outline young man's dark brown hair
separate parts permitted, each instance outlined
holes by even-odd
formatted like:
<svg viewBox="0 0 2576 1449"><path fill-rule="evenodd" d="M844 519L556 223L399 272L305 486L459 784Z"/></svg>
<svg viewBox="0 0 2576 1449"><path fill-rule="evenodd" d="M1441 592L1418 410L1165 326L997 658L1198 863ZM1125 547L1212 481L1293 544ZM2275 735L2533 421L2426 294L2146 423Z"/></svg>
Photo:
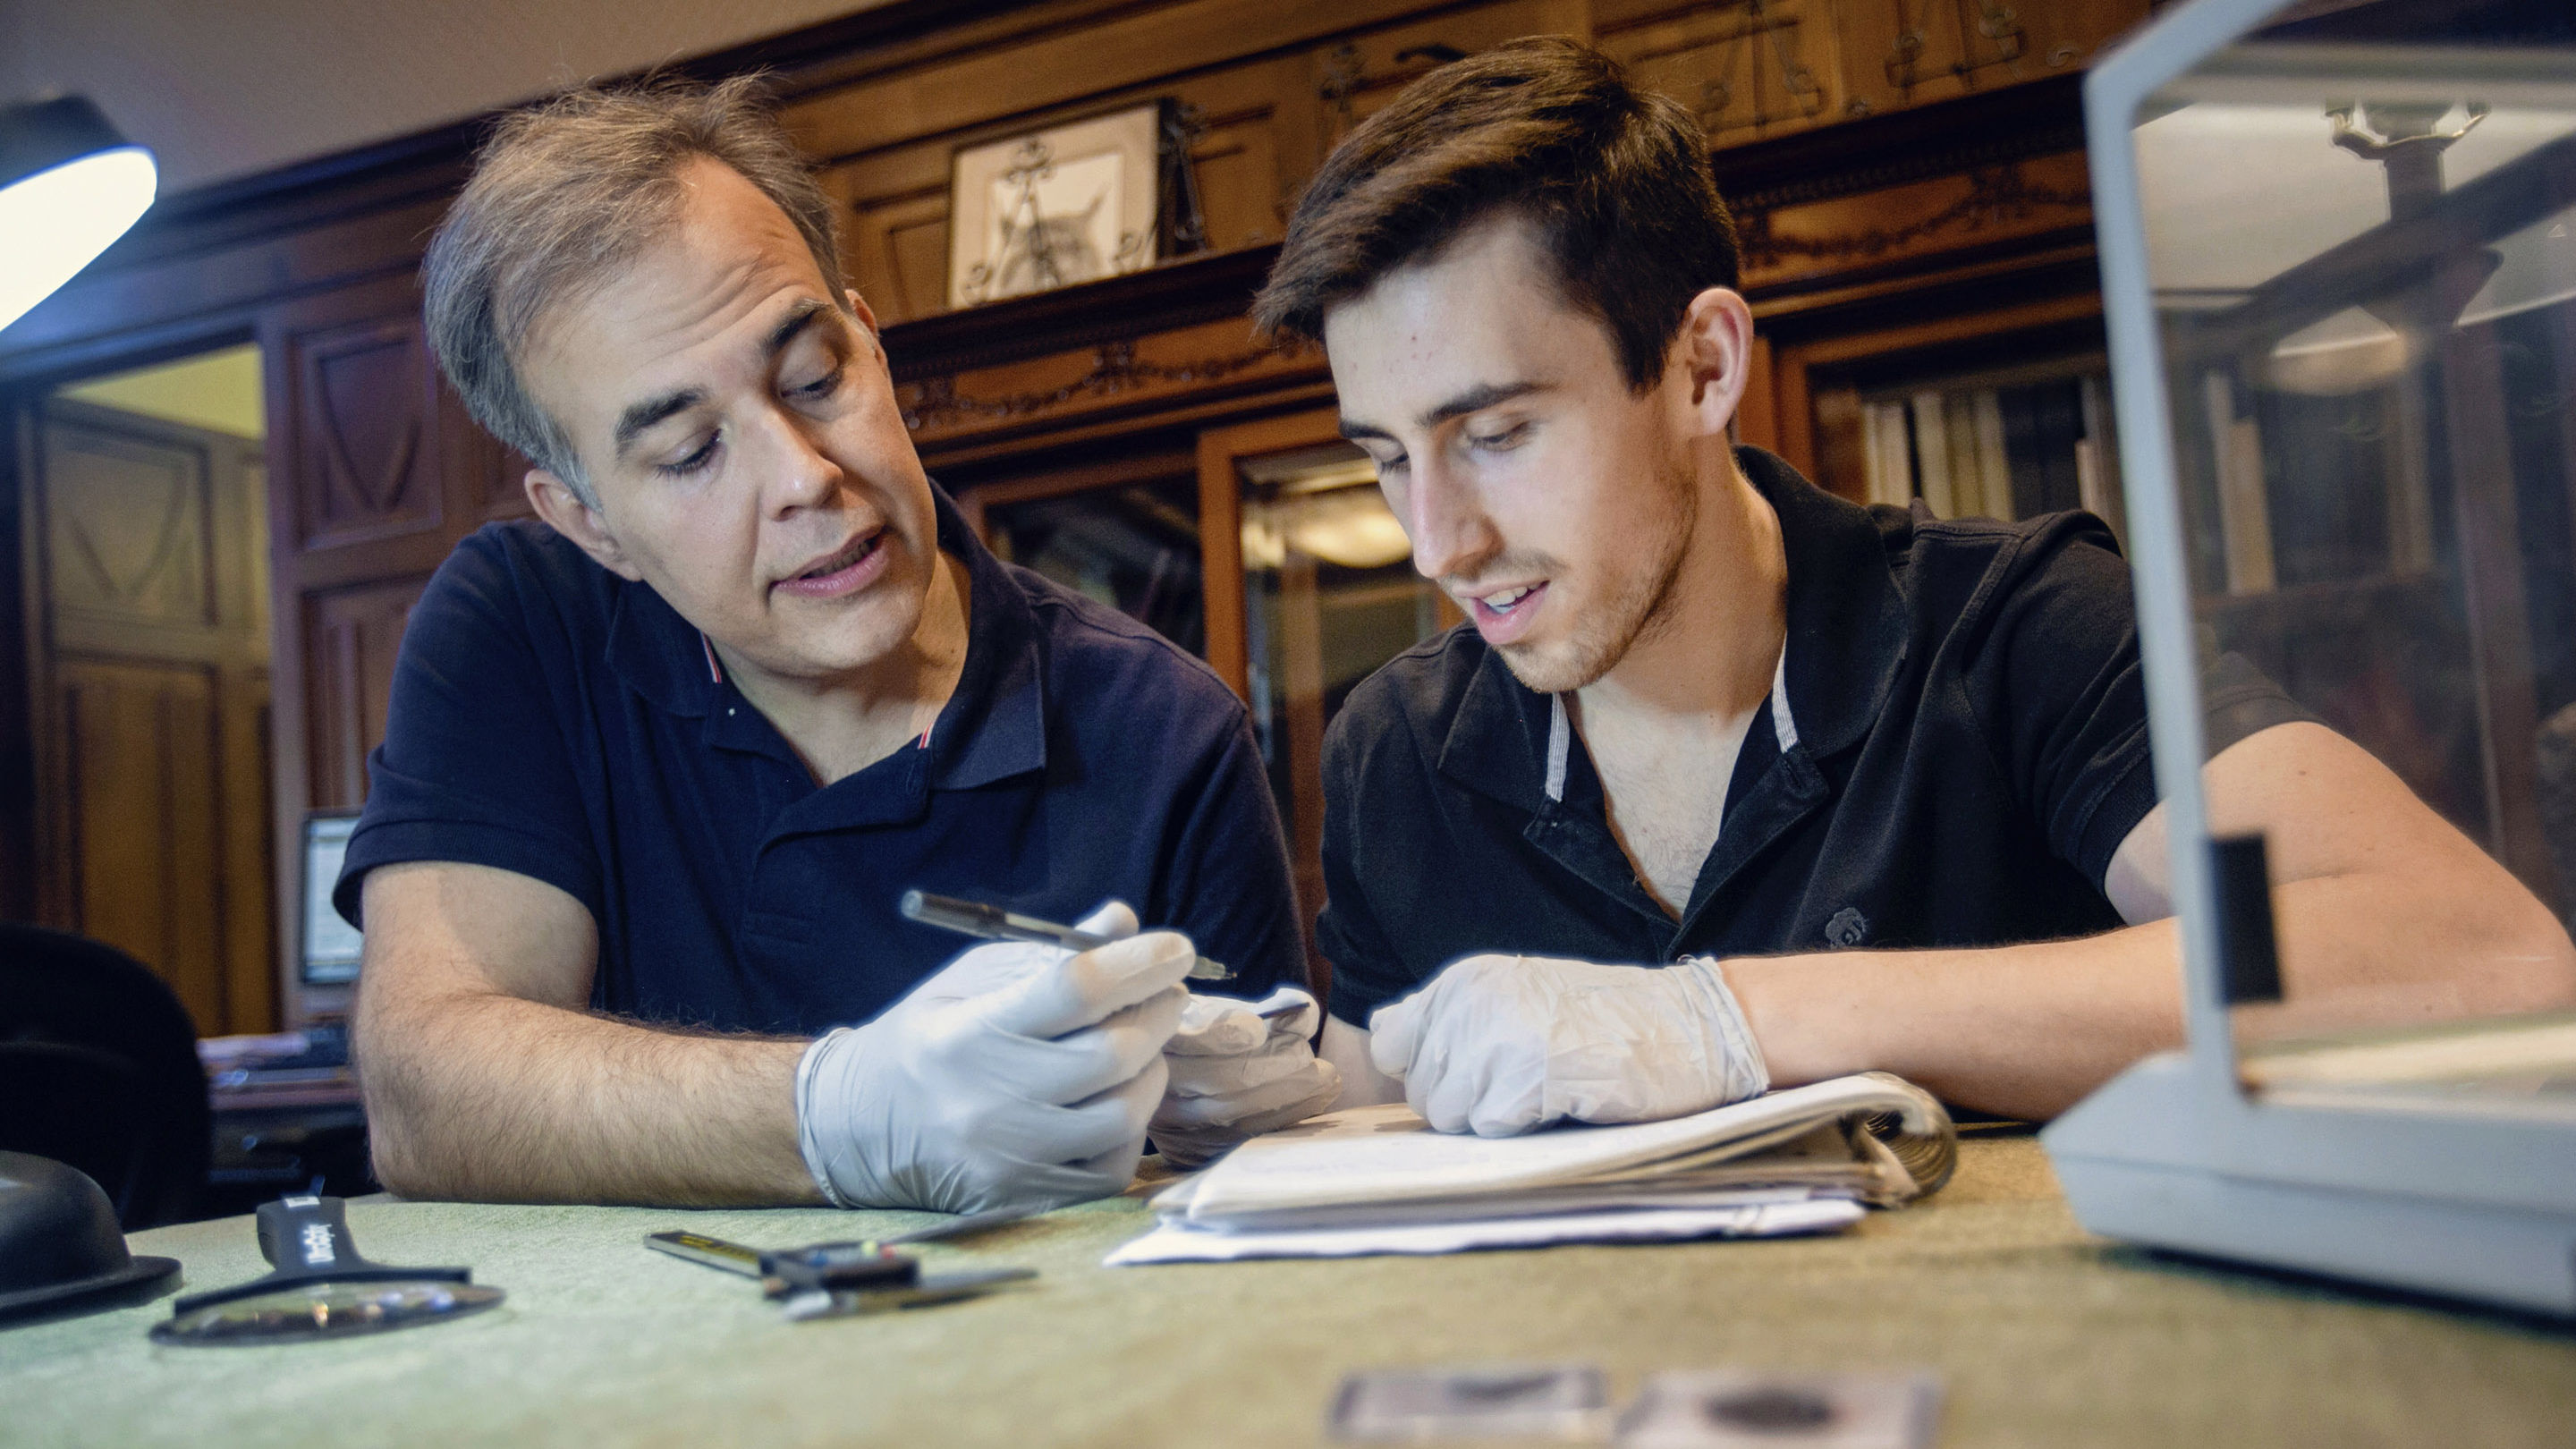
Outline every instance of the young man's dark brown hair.
<svg viewBox="0 0 2576 1449"><path fill-rule="evenodd" d="M1617 62L1568 38L1525 38L1439 69L1362 124L1336 149L1300 199L1278 262L1253 311L1263 331L1320 339L1324 311L1367 290L1381 275L1429 255L1497 208L1516 208L1530 219L1566 300L1608 326L1626 382L1640 392L1657 380L1690 298L1710 287L1735 288L1740 262L1733 223L1713 184L1705 135L1685 109L1667 98L1634 88Z"/></svg>

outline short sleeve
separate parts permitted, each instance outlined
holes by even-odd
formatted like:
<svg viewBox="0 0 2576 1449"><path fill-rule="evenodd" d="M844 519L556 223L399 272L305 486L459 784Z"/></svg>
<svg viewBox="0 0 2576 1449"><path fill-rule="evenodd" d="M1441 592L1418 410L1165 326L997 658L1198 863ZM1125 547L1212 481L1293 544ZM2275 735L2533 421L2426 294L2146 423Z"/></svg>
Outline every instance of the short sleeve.
<svg viewBox="0 0 2576 1449"><path fill-rule="evenodd" d="M1363 886L1362 843L1358 826L1361 767L1353 737L1364 706L1356 695L1328 730L1322 761L1324 813L1321 859L1326 901L1316 923L1317 948L1332 970L1331 1014L1364 1030L1374 1010L1418 986L1387 941Z"/></svg>
<svg viewBox="0 0 2576 1449"><path fill-rule="evenodd" d="M1236 980L1213 988L1223 995L1258 998L1280 985L1304 982L1304 950L1280 823L1248 724L1229 691L1231 726L1210 758L1194 802L1174 836L1161 876L1168 897L1152 915L1179 924L1203 955L1233 967Z"/></svg>
<svg viewBox="0 0 2576 1449"><path fill-rule="evenodd" d="M541 662L532 612L553 631L556 650L569 654L560 619L529 607L536 585L513 567L507 546L490 531L466 539L437 571L407 620L391 683L386 739L369 758L370 791L333 894L334 906L357 926L364 875L380 866L418 861L444 861L491 866L542 880L572 894L598 917L603 910L602 871L590 835L563 722L574 703L557 695Z"/></svg>
<svg viewBox="0 0 2576 1449"><path fill-rule="evenodd" d="M2146 703L2128 569L2097 522L2083 515L2065 515L2022 537L1989 583L1997 610L1992 632L1969 671L1969 685L1981 724L2022 805L2041 823L2053 853L2099 884L2120 843L2156 803L2146 724Z"/></svg>
<svg viewBox="0 0 2576 1449"><path fill-rule="evenodd" d="M2118 848L2157 803L2147 726L2147 704L2130 571L2103 526L2087 514L2058 515L2025 537L1996 587L1996 629L1970 673L1979 716L2024 804L2043 825L2054 852L2099 884ZM2243 658L2220 654L2203 674L2204 748L2211 755L2265 727L2311 717Z"/></svg>

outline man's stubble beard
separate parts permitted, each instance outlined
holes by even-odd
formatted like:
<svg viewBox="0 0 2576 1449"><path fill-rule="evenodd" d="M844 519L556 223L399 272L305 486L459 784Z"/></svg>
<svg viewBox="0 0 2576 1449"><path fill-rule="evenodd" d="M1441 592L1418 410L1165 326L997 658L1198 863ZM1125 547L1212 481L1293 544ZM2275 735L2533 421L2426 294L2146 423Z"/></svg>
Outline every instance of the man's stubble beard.
<svg viewBox="0 0 2576 1449"><path fill-rule="evenodd" d="M1669 504L1664 516L1669 526L1643 541L1639 568L1621 572L1613 593L1591 621L1578 620L1565 638L1548 646L1509 644L1497 647L1507 667L1525 687L1542 694L1565 693L1588 686L1609 673L1637 644L1654 638L1669 625L1667 606L1695 528L1699 498L1687 469L1669 461L1655 477Z"/></svg>

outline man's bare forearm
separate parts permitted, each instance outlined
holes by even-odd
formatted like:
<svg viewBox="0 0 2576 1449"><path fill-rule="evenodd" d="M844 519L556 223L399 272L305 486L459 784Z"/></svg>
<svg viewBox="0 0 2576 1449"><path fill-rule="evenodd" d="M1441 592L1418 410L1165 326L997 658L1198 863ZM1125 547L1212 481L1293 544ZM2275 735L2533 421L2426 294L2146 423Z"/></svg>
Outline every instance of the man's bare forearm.
<svg viewBox="0 0 2576 1449"><path fill-rule="evenodd" d="M819 1198L797 1147L792 1081L804 1043L771 1039L682 1036L507 996L441 1000L431 1010L402 1012L365 1033L361 1064L378 1174L388 1187L409 1196L483 1200L669 1204L802 1203Z"/></svg>
<svg viewBox="0 0 2576 1449"><path fill-rule="evenodd" d="M1724 967L1778 1086L1871 1069L1895 1071L1963 1107L2041 1120L2064 1110L2141 1056L2181 1043L2181 973L2176 925L2168 919L2082 939L1975 950L1846 953L1728 960ZM2462 880L2446 873L2440 879L2399 879L2373 874L2293 882L2274 891L2287 1001L2239 1011L2240 1029L2256 1036L2554 1007L2576 998L2576 961L2545 909L2509 880Z"/></svg>
<svg viewBox="0 0 2576 1449"><path fill-rule="evenodd" d="M410 1196L491 1200L691 1204L812 1202L819 1198L798 1148L793 1081L805 1043L771 1038L675 1034L584 1011L597 940L586 910L551 886L485 867L427 864L379 869L365 884L366 952L355 1022L356 1046L377 1174L387 1187Z"/></svg>

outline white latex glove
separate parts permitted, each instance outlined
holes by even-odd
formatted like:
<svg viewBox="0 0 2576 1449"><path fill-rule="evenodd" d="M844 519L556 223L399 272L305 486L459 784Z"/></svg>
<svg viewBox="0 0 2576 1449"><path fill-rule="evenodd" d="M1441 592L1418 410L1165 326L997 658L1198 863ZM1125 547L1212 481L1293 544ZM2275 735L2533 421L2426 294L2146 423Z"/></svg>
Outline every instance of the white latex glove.
<svg viewBox="0 0 2576 1449"><path fill-rule="evenodd" d="M1079 955L1048 946L998 942L969 949L871 1022L823 1035L804 1054L796 1080L800 1147L820 1189L834 1205L926 1208L952 1212L1043 1208L1122 1192L1140 1158L1147 1123L1165 1089L1162 1048L1178 1024L1187 994L1180 984L1196 956L1190 941L1171 931L1136 935L1133 912L1114 901L1080 924L1083 930L1123 938Z"/></svg>
<svg viewBox="0 0 2576 1449"><path fill-rule="evenodd" d="M1526 956L1478 955L1452 962L1422 989L1374 1012L1370 1024L1370 1052L1379 1072L1404 1080L1407 1103L1436 1130L1494 1136L1517 1134L1561 1121L1618 1123L1669 1119L1758 1095L1769 1086L1764 1059L1716 962L1688 957L1661 969Z"/></svg>
<svg viewBox="0 0 2576 1449"><path fill-rule="evenodd" d="M1315 1056L1311 1042L1322 1016L1314 998L1302 989L1283 986L1258 1002L1194 994L1183 1009L1180 1025L1163 1050L1170 1084L1148 1130L1155 1147L1170 1164L1183 1169L1196 1168L1250 1137L1293 1124L1328 1108L1341 1092L1339 1069Z"/></svg>

